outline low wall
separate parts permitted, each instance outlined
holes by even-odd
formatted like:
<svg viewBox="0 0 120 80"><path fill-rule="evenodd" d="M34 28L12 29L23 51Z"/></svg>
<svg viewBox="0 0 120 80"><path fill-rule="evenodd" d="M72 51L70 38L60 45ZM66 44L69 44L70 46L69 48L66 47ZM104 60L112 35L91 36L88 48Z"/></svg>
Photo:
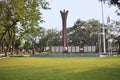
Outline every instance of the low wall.
<svg viewBox="0 0 120 80"><path fill-rule="evenodd" d="M92 53L96 52L96 46L85 46L82 48L79 46L68 46L68 52L71 53L75 53L84 52L89 53L87 52ZM62 53L63 51L63 47L61 46L52 46L51 48L51 52L54 53Z"/></svg>
<svg viewBox="0 0 120 80"><path fill-rule="evenodd" d="M99 57L99 54L97 53L68 53L70 54L66 53L67 54L63 53L65 54L61 53L54 53L50 54L36 54L31 56L34 57Z"/></svg>

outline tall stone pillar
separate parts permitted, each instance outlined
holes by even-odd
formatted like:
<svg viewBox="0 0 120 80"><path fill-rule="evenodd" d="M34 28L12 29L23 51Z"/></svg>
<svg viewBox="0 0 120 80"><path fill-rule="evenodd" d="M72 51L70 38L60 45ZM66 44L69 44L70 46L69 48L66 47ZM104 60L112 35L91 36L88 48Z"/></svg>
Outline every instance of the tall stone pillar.
<svg viewBox="0 0 120 80"><path fill-rule="evenodd" d="M63 49L63 53L67 53L68 51L68 43L66 29L66 24L67 20L68 10L67 11L63 10L64 11L60 11L60 12L62 19L62 43Z"/></svg>

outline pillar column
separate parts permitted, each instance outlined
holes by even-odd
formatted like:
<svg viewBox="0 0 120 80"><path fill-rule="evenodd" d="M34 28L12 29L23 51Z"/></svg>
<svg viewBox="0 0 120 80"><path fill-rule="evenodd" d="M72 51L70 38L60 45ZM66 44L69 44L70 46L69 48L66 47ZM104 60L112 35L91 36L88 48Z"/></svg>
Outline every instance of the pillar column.
<svg viewBox="0 0 120 80"><path fill-rule="evenodd" d="M62 43L63 49L63 53L67 53L68 51L68 43L66 29L66 24L67 20L68 10L67 11L63 10L64 11L60 11L61 16L62 20Z"/></svg>

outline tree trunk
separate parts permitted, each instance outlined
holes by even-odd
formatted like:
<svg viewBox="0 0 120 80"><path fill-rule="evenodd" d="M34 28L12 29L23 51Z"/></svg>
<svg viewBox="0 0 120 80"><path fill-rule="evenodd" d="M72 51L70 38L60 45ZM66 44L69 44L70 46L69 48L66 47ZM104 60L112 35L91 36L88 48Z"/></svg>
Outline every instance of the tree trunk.
<svg viewBox="0 0 120 80"><path fill-rule="evenodd" d="M15 26L18 21L17 19L14 23L13 21L13 24L9 26L6 26L6 29L5 29L3 34L2 35L0 39L0 45L2 46L3 41L5 36L10 29L14 26Z"/></svg>
<svg viewBox="0 0 120 80"><path fill-rule="evenodd" d="M7 48L5 52L5 56L7 56L7 53L12 51L9 50L11 49L9 48L13 48L11 47L12 45L12 39L13 35L12 37L12 31L8 31L8 44Z"/></svg>
<svg viewBox="0 0 120 80"><path fill-rule="evenodd" d="M118 43L119 45L118 54L120 54L120 42Z"/></svg>
<svg viewBox="0 0 120 80"><path fill-rule="evenodd" d="M35 45L34 47L35 43L33 41L32 43L32 53L34 56L35 52Z"/></svg>
<svg viewBox="0 0 120 80"><path fill-rule="evenodd" d="M15 29L14 27L13 32L12 43L12 47L11 54L12 56L15 52Z"/></svg>

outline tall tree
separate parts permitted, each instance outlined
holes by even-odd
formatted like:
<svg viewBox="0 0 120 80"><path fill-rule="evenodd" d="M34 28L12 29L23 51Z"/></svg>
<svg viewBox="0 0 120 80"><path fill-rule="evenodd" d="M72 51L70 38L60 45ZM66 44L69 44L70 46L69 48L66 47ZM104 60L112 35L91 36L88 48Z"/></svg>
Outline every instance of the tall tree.
<svg viewBox="0 0 120 80"><path fill-rule="evenodd" d="M4 1L0 1L0 28L1 26L0 32L1 36L0 34L0 48L3 45L4 41L5 38L7 34L10 34L9 33L13 27L17 27L17 28L19 27L15 25L19 22L23 28L23 29L27 30L25 29L29 29L27 28L30 27L37 25L38 23L43 21L41 16L42 14L40 10L43 9L49 9L48 7L49 3L44 0L4 0L6 1L2 0ZM8 48L11 44L9 43L9 46L7 46ZM10 35L8 35L9 36L10 38ZM11 37L13 38L15 37ZM14 39L10 39L12 40ZM7 56L7 53L6 54Z"/></svg>

